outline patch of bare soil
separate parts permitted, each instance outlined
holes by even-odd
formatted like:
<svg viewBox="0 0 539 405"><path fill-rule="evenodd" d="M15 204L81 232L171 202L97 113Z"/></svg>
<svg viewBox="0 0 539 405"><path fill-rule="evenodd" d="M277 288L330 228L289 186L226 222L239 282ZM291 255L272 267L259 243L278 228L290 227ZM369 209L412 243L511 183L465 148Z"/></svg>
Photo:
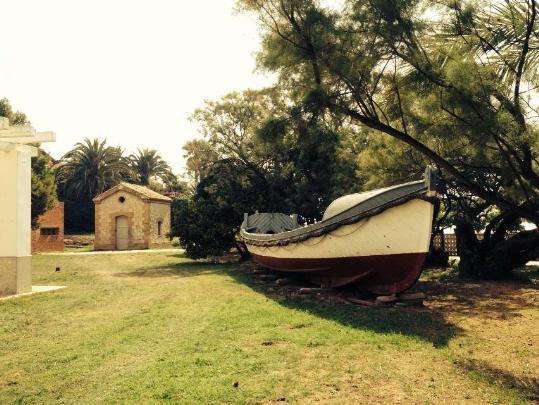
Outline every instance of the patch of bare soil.
<svg viewBox="0 0 539 405"><path fill-rule="evenodd" d="M465 371L476 374L478 378L508 388L516 388L526 393L531 400L539 400L539 286L515 281L480 282L446 281L423 281L417 286L429 296L426 309L442 313L445 319L463 330L462 338L457 339L453 348L455 355L454 364Z"/></svg>

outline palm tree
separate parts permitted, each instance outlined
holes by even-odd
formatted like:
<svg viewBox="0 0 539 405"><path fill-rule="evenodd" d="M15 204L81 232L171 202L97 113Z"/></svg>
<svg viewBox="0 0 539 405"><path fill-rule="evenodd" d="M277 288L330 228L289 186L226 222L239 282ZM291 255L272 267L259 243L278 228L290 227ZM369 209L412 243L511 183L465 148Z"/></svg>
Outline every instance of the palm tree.
<svg viewBox="0 0 539 405"><path fill-rule="evenodd" d="M87 138L82 142L76 144L74 148L63 156L57 169L57 181L64 195L72 199L81 199L89 201L94 197L122 181L129 178L129 167L127 159L123 155L121 148L117 147L108 146L106 140L100 141L98 138L91 140Z"/></svg>
<svg viewBox="0 0 539 405"><path fill-rule="evenodd" d="M173 176L170 167L155 150L146 148L142 149L138 149L137 152L129 157L131 169L134 175L135 181L141 185L148 186L153 179L160 179L163 183L167 183L169 179Z"/></svg>
<svg viewBox="0 0 539 405"><path fill-rule="evenodd" d="M529 1L512 1L494 2L478 14L473 33L479 38L478 44L479 52L478 56L483 56L483 60L488 60L496 64L501 79L513 83L516 97L522 82L527 81L530 87L537 87L539 76L539 7L535 0Z"/></svg>

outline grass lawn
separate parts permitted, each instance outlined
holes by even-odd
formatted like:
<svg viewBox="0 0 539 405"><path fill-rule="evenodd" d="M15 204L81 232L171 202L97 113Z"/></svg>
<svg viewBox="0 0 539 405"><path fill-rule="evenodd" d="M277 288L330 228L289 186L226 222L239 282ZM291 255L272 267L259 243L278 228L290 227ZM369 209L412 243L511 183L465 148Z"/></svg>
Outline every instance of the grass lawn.
<svg viewBox="0 0 539 405"><path fill-rule="evenodd" d="M397 308L367 308L330 302L318 302L275 289L237 265L212 265L190 261L171 252L142 254L38 256L34 257L34 284L67 285L68 289L0 302L0 404L23 403L281 403L474 403L528 403L539 398L539 287L529 283L464 283L428 273L418 287L429 296L425 309Z"/></svg>

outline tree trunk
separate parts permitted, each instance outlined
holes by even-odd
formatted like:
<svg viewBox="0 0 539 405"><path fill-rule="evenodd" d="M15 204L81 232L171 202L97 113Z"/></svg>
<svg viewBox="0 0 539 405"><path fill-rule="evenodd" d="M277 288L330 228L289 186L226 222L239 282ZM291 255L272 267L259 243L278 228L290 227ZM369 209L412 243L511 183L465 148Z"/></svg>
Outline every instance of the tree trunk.
<svg viewBox="0 0 539 405"><path fill-rule="evenodd" d="M457 220L456 232L457 240L457 245L460 258L459 269L462 274L471 277L485 279L496 279L507 278L511 276L511 272L516 268L524 266L529 261L539 258L539 230L525 231L521 232L507 239L501 241L493 245L482 241L478 240L472 225L461 218Z"/></svg>

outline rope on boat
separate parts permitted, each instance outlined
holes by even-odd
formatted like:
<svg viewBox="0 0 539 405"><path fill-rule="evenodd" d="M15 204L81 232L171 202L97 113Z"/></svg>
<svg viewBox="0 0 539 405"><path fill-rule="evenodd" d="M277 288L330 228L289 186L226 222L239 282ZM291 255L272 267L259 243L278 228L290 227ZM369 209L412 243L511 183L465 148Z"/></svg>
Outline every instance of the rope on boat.
<svg viewBox="0 0 539 405"><path fill-rule="evenodd" d="M357 223L357 227L356 227L351 231L345 234L335 234L335 231L332 231L329 233L328 234L335 237L345 237L350 235L356 232L362 227L366 224L365 223L360 221L358 222ZM364 218L367 219L369 218Z"/></svg>
<svg viewBox="0 0 539 405"><path fill-rule="evenodd" d="M423 200L434 204L439 200L435 197L431 197L427 196L422 193L415 193L390 202L384 205L362 213L344 219L338 222L328 225L316 230L310 231L303 234L283 239L275 240L258 240L247 237L243 234L240 236L241 240L250 245L262 247L277 247L286 246L293 243L298 243L314 237L321 237L331 232L344 225L350 225L370 217L378 215L388 209L398 206L415 199ZM333 235L336 237L340 237L340 235Z"/></svg>
<svg viewBox="0 0 539 405"><path fill-rule="evenodd" d="M318 245L322 243L327 236L331 236L339 238L348 236L358 231L364 224L360 221L355 228L351 231L345 234L335 234L334 230L315 238L319 238L315 243L309 244L306 243L309 239L292 244L292 243L282 246L275 246L277 245L269 246L263 246L264 250L269 250L272 248L279 248L281 247L288 251L292 251L296 249L298 244L309 247L313 247Z"/></svg>

